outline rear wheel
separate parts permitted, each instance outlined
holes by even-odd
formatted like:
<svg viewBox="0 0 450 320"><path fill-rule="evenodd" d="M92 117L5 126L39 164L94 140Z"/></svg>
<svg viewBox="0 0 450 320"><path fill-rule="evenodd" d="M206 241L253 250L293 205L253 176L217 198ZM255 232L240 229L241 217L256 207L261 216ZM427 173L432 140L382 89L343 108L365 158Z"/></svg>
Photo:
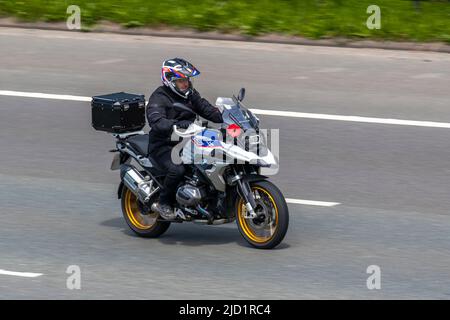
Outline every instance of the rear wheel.
<svg viewBox="0 0 450 320"><path fill-rule="evenodd" d="M153 212L146 208L139 202L137 198L125 185L122 190L121 198L122 210L125 220L132 231L141 237L154 238L158 237L164 233L170 227L170 222L158 221L158 213ZM148 210L148 212L144 211Z"/></svg>
<svg viewBox="0 0 450 320"><path fill-rule="evenodd" d="M236 203L236 219L239 231L246 241L256 248L265 249L271 249L278 245L284 238L288 228L289 220L289 214L287 205L283 195L279 189L269 181L260 181L251 183L251 189L257 205L255 211L257 218L245 218L247 211L244 201L241 197L238 197Z"/></svg>

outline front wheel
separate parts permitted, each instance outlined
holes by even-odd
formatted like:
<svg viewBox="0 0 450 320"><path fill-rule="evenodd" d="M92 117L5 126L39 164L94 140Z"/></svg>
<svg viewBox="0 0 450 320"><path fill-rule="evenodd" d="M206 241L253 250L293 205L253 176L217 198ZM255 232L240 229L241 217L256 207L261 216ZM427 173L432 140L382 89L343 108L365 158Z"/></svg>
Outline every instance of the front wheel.
<svg viewBox="0 0 450 320"><path fill-rule="evenodd" d="M166 232L170 225L170 222L158 221L159 214L152 212L148 212L143 215L145 209L136 196L125 186L122 188L121 201L123 215L130 229L140 237L153 238L159 237L161 235Z"/></svg>
<svg viewBox="0 0 450 320"><path fill-rule="evenodd" d="M289 213L287 204L282 193L275 185L268 181L259 181L250 183L251 189L257 205L255 209L256 218L245 218L247 211L244 201L241 197L238 197L236 203L236 219L239 231L246 241L256 248L263 249L271 249L281 243L285 236L288 228L289 220Z"/></svg>

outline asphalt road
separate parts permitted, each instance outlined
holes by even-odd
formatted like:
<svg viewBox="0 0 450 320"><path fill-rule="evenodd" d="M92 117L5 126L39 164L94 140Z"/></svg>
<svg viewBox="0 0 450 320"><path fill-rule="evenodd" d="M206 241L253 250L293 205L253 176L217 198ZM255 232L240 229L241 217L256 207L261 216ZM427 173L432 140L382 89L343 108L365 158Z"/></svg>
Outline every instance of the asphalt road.
<svg viewBox="0 0 450 320"><path fill-rule="evenodd" d="M116 196L118 173L109 170L113 137L91 129L90 104L86 102L0 96L0 270L41 273L39 277L29 278L0 273L0 298L37 299L215 299L339 299L450 298L450 201L448 195L450 191L450 129L271 116L260 116L264 128L280 128L280 172L272 178L288 198L338 202L337 206L329 207L289 204L291 224L284 242L276 250L264 251L251 249L241 237L235 225L201 226L188 224L174 225L160 239L142 239L132 235L121 216L120 203ZM247 89L246 104L252 108L425 121L450 122L450 54L363 49L349 49L116 35L27 30L3 28L0 32L0 90L89 96L119 91L149 94L158 85L161 60L174 56L182 56L192 61L203 73L194 85L209 100L237 92L241 86ZM381 271L381 290L369 290L366 285L369 265L378 265ZM81 268L81 290L68 290L66 284L70 264Z"/></svg>

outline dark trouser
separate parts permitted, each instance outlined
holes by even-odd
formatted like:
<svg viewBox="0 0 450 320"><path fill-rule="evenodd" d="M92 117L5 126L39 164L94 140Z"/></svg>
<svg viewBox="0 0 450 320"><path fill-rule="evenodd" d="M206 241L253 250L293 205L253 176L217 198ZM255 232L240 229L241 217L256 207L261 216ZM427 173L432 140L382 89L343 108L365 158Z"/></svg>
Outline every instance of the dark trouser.
<svg viewBox="0 0 450 320"><path fill-rule="evenodd" d="M172 205L175 201L176 189L178 185L184 177L185 169L183 164L174 164L171 159L172 147L168 147L164 146L152 152L152 157L157 163L166 173L166 175L163 186L165 187L161 190L159 199L160 203Z"/></svg>

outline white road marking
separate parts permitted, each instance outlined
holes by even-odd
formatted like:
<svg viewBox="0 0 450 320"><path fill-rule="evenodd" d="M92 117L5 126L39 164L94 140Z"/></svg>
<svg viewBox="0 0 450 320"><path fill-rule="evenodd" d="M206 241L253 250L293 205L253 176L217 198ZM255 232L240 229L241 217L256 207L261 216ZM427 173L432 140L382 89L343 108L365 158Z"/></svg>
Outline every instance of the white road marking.
<svg viewBox="0 0 450 320"><path fill-rule="evenodd" d="M380 118L368 117L335 115L327 114L305 113L301 112L283 111L276 110L254 109L249 109L253 112L260 115L279 116L299 118L304 118L326 120L335 120L340 121L359 122L366 123L387 124L395 125L416 126L425 127L444 128L450 128L450 123L442 122L425 121L407 120L398 119Z"/></svg>
<svg viewBox="0 0 450 320"><path fill-rule="evenodd" d="M315 72L322 73L334 73L341 72L346 70L346 68L338 67L331 67L327 68L322 68L315 70Z"/></svg>
<svg viewBox="0 0 450 320"><path fill-rule="evenodd" d="M49 94L43 93L26 92L12 91L4 90L0 90L0 95L7 96L21 97L34 98L50 99L61 100L82 101L92 101L91 97L76 96L70 95Z"/></svg>
<svg viewBox="0 0 450 320"><path fill-rule="evenodd" d="M9 271L0 269L0 275L4 275L15 276L32 278L41 276L44 274L40 273L20 272Z"/></svg>
<svg viewBox="0 0 450 320"><path fill-rule="evenodd" d="M295 80L305 80L310 78L306 76L305 76L296 76L292 78Z"/></svg>
<svg viewBox="0 0 450 320"><path fill-rule="evenodd" d="M411 78L416 79L434 79L442 77L443 74L441 73L422 73L424 74L419 74L411 76Z"/></svg>
<svg viewBox="0 0 450 320"><path fill-rule="evenodd" d="M414 126L440 128L450 128L450 123L444 122L423 121L381 118L356 116L349 116L325 114L309 113L277 110L257 109L249 109L253 112L260 115L279 116L295 118L304 118L324 120L330 120L354 122L366 123L385 124L395 125ZM7 96L50 99L89 102L91 101L91 97L81 96L52 94L27 92L0 90L0 95Z"/></svg>
<svg viewBox="0 0 450 320"><path fill-rule="evenodd" d="M285 199L287 203L296 204L310 205L315 206L319 206L332 207L338 205L340 205L340 203L334 202L315 201L309 200L295 199L287 198Z"/></svg>
<svg viewBox="0 0 450 320"><path fill-rule="evenodd" d="M121 58L117 58L115 59L110 59L95 61L94 64L112 64L116 63L123 62L126 60Z"/></svg>

